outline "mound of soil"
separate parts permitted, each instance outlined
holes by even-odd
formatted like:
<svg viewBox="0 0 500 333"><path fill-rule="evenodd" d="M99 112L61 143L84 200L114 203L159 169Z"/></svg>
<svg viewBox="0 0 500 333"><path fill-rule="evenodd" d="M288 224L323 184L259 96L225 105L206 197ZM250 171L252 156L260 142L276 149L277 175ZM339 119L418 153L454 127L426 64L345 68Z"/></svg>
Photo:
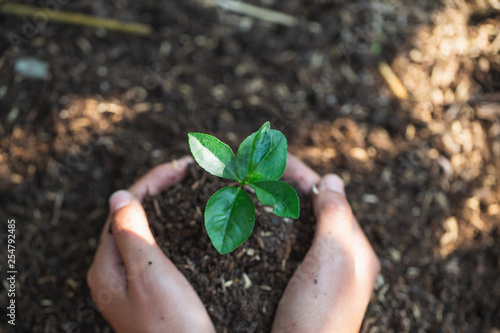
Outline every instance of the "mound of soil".
<svg viewBox="0 0 500 333"><path fill-rule="evenodd" d="M211 243L204 226L203 212L206 204L211 195L224 186L231 185L231 182L209 175L197 166L192 166L190 175L181 183L158 196L149 196L145 201L144 205L148 219L158 244L193 286L206 306L218 332L269 332L272 325L275 311L288 282L310 246L315 224L310 200L299 193L301 200L301 214L299 220L293 220L276 216L267 207L263 207L251 193L256 209L255 227L248 240L230 254L220 255Z"/></svg>

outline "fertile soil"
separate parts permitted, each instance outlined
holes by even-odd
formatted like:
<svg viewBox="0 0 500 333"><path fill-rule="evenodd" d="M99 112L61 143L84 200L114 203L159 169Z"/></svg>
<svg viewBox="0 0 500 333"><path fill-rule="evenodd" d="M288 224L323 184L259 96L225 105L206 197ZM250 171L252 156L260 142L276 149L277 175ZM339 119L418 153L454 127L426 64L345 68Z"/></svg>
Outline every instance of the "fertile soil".
<svg viewBox="0 0 500 333"><path fill-rule="evenodd" d="M189 177L184 181L161 195L147 198L144 204L149 221L158 244L193 286L205 305L216 327L216 332L270 332L275 311L283 293L287 283L310 246L315 222L313 217L309 198L302 197L301 217L297 220L285 219L278 217L264 208L252 194L257 210L254 230L248 240L230 254L220 255L212 245L204 227L203 212L207 201L214 192L230 183L201 171L199 167L193 167Z"/></svg>
<svg viewBox="0 0 500 333"><path fill-rule="evenodd" d="M134 1L120 0L45 1L25 0L26 5L58 5L56 9L152 25L153 33L147 37L45 21L43 12L25 19L0 14L0 277L0 332L113 332L93 305L85 279L107 212L107 199L115 190L127 187L154 166L188 154L187 132L211 133L234 148L266 121L285 134L292 152L321 174L333 172L342 176L353 211L383 265L362 328L363 333L388 332L499 333L500 325L500 11L495 0L372 0L249 0L245 2L298 17L296 26L274 24L219 8L205 7L201 1ZM311 221L285 223L273 217L260 218L249 242L229 256L218 256L208 242L202 250L213 263L194 267L205 273L213 266L221 270L213 289L217 295L236 293L235 303L223 308L220 298L209 295L203 299L220 328L222 316L236 326L240 316L251 327L268 324L262 305L270 316L278 294L303 252L309 239L288 228L310 227ZM207 178L205 187L182 184L197 201L181 216L158 218L155 211L150 217L160 240L166 227L206 240L199 216L206 199L217 187ZM7 324L6 316L7 218L16 219L16 327ZM190 249L177 249L164 245L165 250L189 278L203 280L203 275L193 277ZM41 80L20 72L18 60L32 56L47 65L48 76ZM286 248L268 245L263 252L258 239L265 243L272 239L260 235L263 230L293 238L279 241ZM289 253L284 272L282 262L272 265L263 259ZM259 308L261 322L247 316L246 306ZM170 214L164 199L157 199L161 217ZM253 286L245 291L243 273L247 274ZM167 200L180 200L181 186ZM398 77L408 94L394 88ZM385 61L394 74L382 76ZM252 265L268 265L260 271L248 268ZM194 229L179 230L180 223ZM261 293L256 302L254 291Z"/></svg>

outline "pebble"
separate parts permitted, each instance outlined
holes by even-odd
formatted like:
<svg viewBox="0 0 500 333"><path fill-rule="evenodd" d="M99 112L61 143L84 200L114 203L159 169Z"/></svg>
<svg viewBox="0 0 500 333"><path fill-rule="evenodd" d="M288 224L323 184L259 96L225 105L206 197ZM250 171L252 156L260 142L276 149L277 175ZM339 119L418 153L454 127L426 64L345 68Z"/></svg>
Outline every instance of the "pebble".
<svg viewBox="0 0 500 333"><path fill-rule="evenodd" d="M14 65L14 69L17 73L29 78L39 79L43 80L47 80L49 77L49 65L45 62L35 58L29 57L21 58L17 59Z"/></svg>
<svg viewBox="0 0 500 333"><path fill-rule="evenodd" d="M362 198L363 202L370 204L374 204L378 202L379 200L377 196L373 194L364 194Z"/></svg>

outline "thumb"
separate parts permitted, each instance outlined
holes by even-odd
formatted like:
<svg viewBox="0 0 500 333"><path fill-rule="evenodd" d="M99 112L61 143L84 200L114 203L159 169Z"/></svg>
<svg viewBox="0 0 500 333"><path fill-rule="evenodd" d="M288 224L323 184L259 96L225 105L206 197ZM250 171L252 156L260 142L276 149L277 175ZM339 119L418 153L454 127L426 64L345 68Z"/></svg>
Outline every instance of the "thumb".
<svg viewBox="0 0 500 333"><path fill-rule="evenodd" d="M318 192L314 202L314 210L317 220L317 225L315 239L324 238L331 240L341 246L345 245L347 249L352 246L353 220L353 214L344 192L344 186L341 178L334 174L330 174L323 177L318 187Z"/></svg>
<svg viewBox="0 0 500 333"><path fill-rule="evenodd" d="M113 235L119 251L124 261L126 267L147 259L150 260L154 250L159 249L149 227L146 215L141 204L130 192L123 190L119 190L110 197L109 201L111 216L111 227Z"/></svg>

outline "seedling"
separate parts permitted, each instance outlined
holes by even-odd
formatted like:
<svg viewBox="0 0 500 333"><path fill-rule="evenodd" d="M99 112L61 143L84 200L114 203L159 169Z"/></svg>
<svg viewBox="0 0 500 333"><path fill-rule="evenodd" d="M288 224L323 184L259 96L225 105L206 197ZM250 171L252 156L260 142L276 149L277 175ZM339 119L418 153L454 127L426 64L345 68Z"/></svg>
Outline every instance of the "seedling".
<svg viewBox="0 0 500 333"><path fill-rule="evenodd" d="M216 176L237 181L238 187L227 186L221 189L211 196L206 205L204 216L206 230L214 246L220 254L228 254L248 239L254 227L255 209L249 194L242 187L248 185L254 190L258 200L264 205L273 206L274 214L284 217L298 218L300 205L298 196L292 186L278 180L283 174L286 168L287 150L287 142L285 136L279 131L270 129L270 123L266 122L259 130L246 138L240 145L236 157L230 147L213 136L201 133L188 133L188 139L191 152L198 164L206 171Z"/></svg>

